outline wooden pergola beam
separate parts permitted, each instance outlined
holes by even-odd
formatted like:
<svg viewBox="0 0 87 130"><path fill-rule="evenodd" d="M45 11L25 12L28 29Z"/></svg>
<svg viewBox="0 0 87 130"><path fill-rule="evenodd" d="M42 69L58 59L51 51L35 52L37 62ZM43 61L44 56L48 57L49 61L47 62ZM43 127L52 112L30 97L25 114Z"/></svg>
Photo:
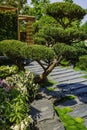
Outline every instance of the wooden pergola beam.
<svg viewBox="0 0 87 130"><path fill-rule="evenodd" d="M29 20L27 21L31 20L29 21L35 21L35 17L33 16L21 15L19 15L18 18L19 22L21 20L27 20L25 21Z"/></svg>
<svg viewBox="0 0 87 130"><path fill-rule="evenodd" d="M0 10L7 11L5 10L10 11L18 11L18 8L11 7L5 6L1 6L0 4Z"/></svg>

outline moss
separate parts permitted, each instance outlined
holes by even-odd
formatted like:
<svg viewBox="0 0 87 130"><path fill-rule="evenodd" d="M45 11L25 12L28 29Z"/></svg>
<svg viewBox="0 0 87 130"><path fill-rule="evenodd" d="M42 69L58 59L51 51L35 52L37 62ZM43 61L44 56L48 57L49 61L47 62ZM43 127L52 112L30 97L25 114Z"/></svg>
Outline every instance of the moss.
<svg viewBox="0 0 87 130"><path fill-rule="evenodd" d="M56 89L52 87L47 87L47 90L52 91L54 91Z"/></svg>
<svg viewBox="0 0 87 130"><path fill-rule="evenodd" d="M57 107L54 107L55 110L57 114L60 118L63 123L66 130L87 130L87 129L84 124L84 120L82 118L78 117L74 118L67 114L67 113L72 111L73 110L69 107L66 107L61 109Z"/></svg>
<svg viewBox="0 0 87 130"><path fill-rule="evenodd" d="M77 123L84 123L84 120L82 118L76 117L75 120Z"/></svg>

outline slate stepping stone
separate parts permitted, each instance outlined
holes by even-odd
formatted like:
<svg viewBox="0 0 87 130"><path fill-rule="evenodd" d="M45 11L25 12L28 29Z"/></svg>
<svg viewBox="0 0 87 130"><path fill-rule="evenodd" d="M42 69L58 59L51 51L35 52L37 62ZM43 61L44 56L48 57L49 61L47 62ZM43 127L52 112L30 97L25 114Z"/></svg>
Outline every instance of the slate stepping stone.
<svg viewBox="0 0 87 130"><path fill-rule="evenodd" d="M79 117L83 118L87 116L87 104L83 104L82 106L81 104L79 108L79 105L76 109L69 113L72 117Z"/></svg>
<svg viewBox="0 0 87 130"><path fill-rule="evenodd" d="M61 81L63 82L59 83L59 87L60 85L61 87L67 85L78 83L83 83L81 82L87 81L87 79L83 78L78 78L69 80L65 81ZM56 79L56 81L57 81L57 80Z"/></svg>
<svg viewBox="0 0 87 130"><path fill-rule="evenodd" d="M74 71L72 70L68 69L70 70L66 70L58 72L57 71L55 72L51 72L50 76L51 74L51 76L56 75L60 75L66 73L70 73Z"/></svg>
<svg viewBox="0 0 87 130"><path fill-rule="evenodd" d="M58 73L57 78L64 78L64 77L76 75L81 74L80 72L74 72L74 71L70 73L64 73L60 75ZM56 75L52 75L53 79L55 76Z"/></svg>
<svg viewBox="0 0 87 130"><path fill-rule="evenodd" d="M84 76L84 74L76 74L74 75L72 77L72 75L64 77L59 78L56 76L57 77L53 79L57 79L58 83L59 82L70 80L76 79L82 76Z"/></svg>
<svg viewBox="0 0 87 130"><path fill-rule="evenodd" d="M79 88L75 90L74 91L73 93L77 95L80 94L82 94L87 93L87 85L86 87L80 88Z"/></svg>
<svg viewBox="0 0 87 130"><path fill-rule="evenodd" d="M87 103L87 93L85 94L81 93L78 97L81 102L86 103Z"/></svg>
<svg viewBox="0 0 87 130"><path fill-rule="evenodd" d="M53 106L50 100L46 99L39 99L41 100L34 101L31 105L31 114L34 120L36 120L38 122L43 120L52 119L53 119L54 111Z"/></svg>
<svg viewBox="0 0 87 130"><path fill-rule="evenodd" d="M87 81L85 82L80 82L82 83L78 82L80 83L75 83L64 86L61 87L63 88L59 87L63 90L62 91L66 90L64 91L74 91L78 89L80 89L86 87L87 87Z"/></svg>
<svg viewBox="0 0 87 130"><path fill-rule="evenodd" d="M38 123L40 124L37 124L39 128L39 130L65 130L63 125L59 119L58 121L58 117L55 115L53 120L47 120L40 122Z"/></svg>

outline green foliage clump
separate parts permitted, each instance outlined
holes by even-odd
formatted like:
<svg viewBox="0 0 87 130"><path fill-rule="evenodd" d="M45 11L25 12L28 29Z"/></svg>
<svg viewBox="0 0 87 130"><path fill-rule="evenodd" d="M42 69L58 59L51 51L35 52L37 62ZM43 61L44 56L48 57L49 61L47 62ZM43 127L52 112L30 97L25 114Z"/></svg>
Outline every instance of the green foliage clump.
<svg viewBox="0 0 87 130"><path fill-rule="evenodd" d="M7 77L6 80L0 80L0 129L18 129L22 128L26 130L29 125L30 124L32 120L30 116L29 117L30 107L30 102L36 97L38 89L38 85L34 83L34 75L32 74L28 71L24 72L21 72L17 74L12 75L11 77Z"/></svg>
<svg viewBox="0 0 87 130"><path fill-rule="evenodd" d="M38 61L42 60L49 63L52 62L55 56L55 54L53 50L52 49L42 45L30 45L26 47L23 53L23 55L27 58L28 58Z"/></svg>
<svg viewBox="0 0 87 130"><path fill-rule="evenodd" d="M81 42L76 43L75 42L72 46L76 48L76 52L75 55L76 53L75 57L78 59L79 59L80 56L85 55L87 54L87 50L86 52L87 48L86 43L83 41L79 41ZM78 61L78 60L77 60L77 61Z"/></svg>
<svg viewBox="0 0 87 130"><path fill-rule="evenodd" d="M46 9L47 16L43 17L37 22L34 24L36 25L35 28L35 42L39 44L41 44L42 41L42 44L50 46L50 45L52 46L57 42L62 42L68 44L70 44L76 41L76 42L81 40L84 39L85 39L85 35L84 31L80 28L80 22L82 18L83 18L86 13L86 10L81 8L80 6L70 2L54 2L56 3L48 4L48 5ZM76 13L77 11L77 15Z"/></svg>
<svg viewBox="0 0 87 130"><path fill-rule="evenodd" d="M18 30L18 17L16 12L4 11L0 11L0 41L6 39L18 39L18 32L17 34Z"/></svg>
<svg viewBox="0 0 87 130"><path fill-rule="evenodd" d="M86 49L87 49L85 42L81 41L80 42L74 43L71 45L74 50L74 53L70 55L70 54L66 56L65 60L66 58L66 61L68 61L74 65L75 66L77 65L75 64L79 61L79 57L83 55L86 55L87 53ZM71 51L72 53L72 48Z"/></svg>
<svg viewBox="0 0 87 130"><path fill-rule="evenodd" d="M18 66L20 70L23 69L24 69L24 63L23 63L25 58L24 57L22 54L22 53L24 46L25 46L27 45L22 42L17 40L4 40L0 42L0 52L2 52L2 54L6 56L10 59L11 59L12 62Z"/></svg>
<svg viewBox="0 0 87 130"><path fill-rule="evenodd" d="M21 58L22 58L21 53L21 51L25 44L23 42L16 40L4 40L0 42L0 52L4 53L2 54L5 55L10 58L12 59Z"/></svg>
<svg viewBox="0 0 87 130"><path fill-rule="evenodd" d="M47 90L52 91L54 91L56 89L52 87L47 87Z"/></svg>
<svg viewBox="0 0 87 130"><path fill-rule="evenodd" d="M58 20L66 17L69 19L75 20L76 19L82 19L85 14L86 14L86 10L81 8L79 5L73 4L69 2L54 2L56 3L49 4L47 8L47 14L54 17L54 18Z"/></svg>
<svg viewBox="0 0 87 130"><path fill-rule="evenodd" d="M56 112L61 119L63 123L66 130L87 130L87 129L84 124L84 120L83 119L78 117L74 118L67 114L67 113L72 111L73 110L69 107L66 107L61 109L57 107L54 108Z"/></svg>
<svg viewBox="0 0 87 130"><path fill-rule="evenodd" d="M52 17L47 15L42 17L41 16L40 20L36 21L38 22L35 22L33 26L34 26L35 33L34 37L34 41L36 44L40 44L48 46L53 45L51 44L55 42L55 41L53 37L52 38L52 34L56 33L52 31L56 31L51 29L51 28L55 28L56 29L58 25L57 26L57 21Z"/></svg>
<svg viewBox="0 0 87 130"><path fill-rule="evenodd" d="M18 67L14 65L10 66L12 67L6 66L1 66L0 69L0 78L6 78L6 77L16 73L18 72Z"/></svg>
<svg viewBox="0 0 87 130"><path fill-rule="evenodd" d="M21 64L23 64L24 59L26 59L26 58L38 61L42 60L49 63L52 62L55 56L55 54L53 50L52 49L42 45L30 45L28 46L22 42L15 40L4 40L0 42L0 50L3 54L4 55L5 55L14 61L15 65L16 64L19 68Z"/></svg>
<svg viewBox="0 0 87 130"><path fill-rule="evenodd" d="M61 60L60 64L63 66L69 66L69 61L66 60L66 59L62 59L64 60Z"/></svg>
<svg viewBox="0 0 87 130"><path fill-rule="evenodd" d="M27 91L28 91L28 98L29 102L33 101L37 95L38 93L38 88L39 88L38 84L35 84L34 81L35 76L33 74L26 70L24 73L24 71L20 72L17 74L10 76L12 77L7 77L6 80L9 85L14 87L21 91L21 93L23 93Z"/></svg>
<svg viewBox="0 0 87 130"><path fill-rule="evenodd" d="M84 55L79 57L79 62L75 65L82 70L87 70L87 55Z"/></svg>
<svg viewBox="0 0 87 130"><path fill-rule="evenodd" d="M66 59L70 57L75 53L76 49L73 47L69 45L67 45L63 43L56 43L53 47L54 50L58 58L59 57L61 56Z"/></svg>

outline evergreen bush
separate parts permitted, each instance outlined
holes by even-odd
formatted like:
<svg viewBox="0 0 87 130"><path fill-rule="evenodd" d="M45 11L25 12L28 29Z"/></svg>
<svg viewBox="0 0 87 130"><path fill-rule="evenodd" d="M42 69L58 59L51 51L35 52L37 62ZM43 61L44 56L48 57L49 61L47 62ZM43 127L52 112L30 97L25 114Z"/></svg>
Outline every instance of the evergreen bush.
<svg viewBox="0 0 87 130"><path fill-rule="evenodd" d="M1 11L0 9L0 41L6 39L18 39L18 17L17 12L5 11Z"/></svg>
<svg viewBox="0 0 87 130"><path fill-rule="evenodd" d="M79 62L75 65L82 70L87 70L87 55L84 55L79 57Z"/></svg>

